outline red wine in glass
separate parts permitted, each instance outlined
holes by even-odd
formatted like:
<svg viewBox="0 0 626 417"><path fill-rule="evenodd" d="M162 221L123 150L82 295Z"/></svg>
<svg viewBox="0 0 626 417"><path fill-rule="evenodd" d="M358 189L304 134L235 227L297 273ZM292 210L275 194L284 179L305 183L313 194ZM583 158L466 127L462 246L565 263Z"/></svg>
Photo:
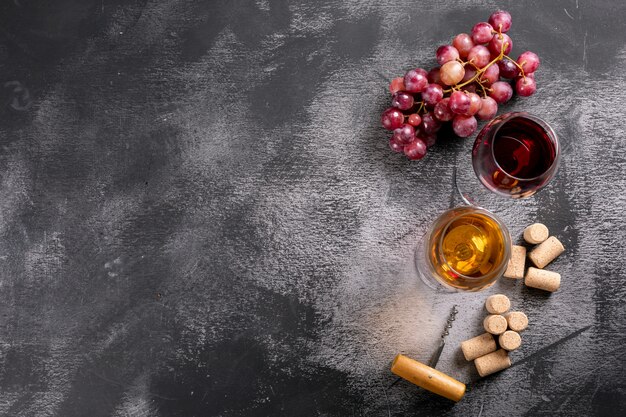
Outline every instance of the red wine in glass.
<svg viewBox="0 0 626 417"><path fill-rule="evenodd" d="M484 186L498 194L514 198L525 198L531 196L546 185L554 176L557 170L560 153L560 148L556 134L546 122L537 117L524 112L514 112L502 115L494 119L481 130L474 144L472 155L472 162L475 173Z"/></svg>

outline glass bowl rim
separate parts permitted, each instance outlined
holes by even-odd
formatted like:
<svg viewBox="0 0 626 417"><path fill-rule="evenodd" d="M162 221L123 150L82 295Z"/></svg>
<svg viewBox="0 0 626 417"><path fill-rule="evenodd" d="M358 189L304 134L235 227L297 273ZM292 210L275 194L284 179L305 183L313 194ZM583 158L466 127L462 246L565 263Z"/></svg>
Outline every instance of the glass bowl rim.
<svg viewBox="0 0 626 417"><path fill-rule="evenodd" d="M511 240L510 233L503 221L492 212L481 207L470 205L465 206L460 206L445 211L437 218L431 227L431 233L439 221L439 220L449 213L459 209L464 211L471 209L471 213L464 213L449 220L444 226L439 238L438 247L439 254L443 260L447 259L443 256L442 249L442 244L445 233L452 222L458 220L458 218L475 212L479 212L494 220L499 227L499 231L503 238L503 248L505 255L498 267L491 272L494 272L507 267L510 257L510 247L512 243ZM460 277L470 281L478 281L483 279L491 274L483 275L479 277L472 277L460 273L449 264L447 260L446 261L446 265ZM494 278L489 281L491 283L498 279L500 274L495 274ZM438 278L437 281L441 282ZM446 285L450 284L444 283Z"/></svg>
<svg viewBox="0 0 626 417"><path fill-rule="evenodd" d="M501 167L496 158L494 152L494 145L491 146L491 157L498 170L511 179L521 182L531 182L551 174L550 173L556 168L560 158L560 145L557 134L547 122L539 117L527 112L510 112L502 115L494 129L490 134L492 137L492 143L494 143L496 138L497 133L504 124L509 121L518 117L524 117L537 125L547 133L554 146L555 153L555 157L550 166L543 172L535 177L527 178L523 178L512 175ZM484 130L488 125L483 128Z"/></svg>

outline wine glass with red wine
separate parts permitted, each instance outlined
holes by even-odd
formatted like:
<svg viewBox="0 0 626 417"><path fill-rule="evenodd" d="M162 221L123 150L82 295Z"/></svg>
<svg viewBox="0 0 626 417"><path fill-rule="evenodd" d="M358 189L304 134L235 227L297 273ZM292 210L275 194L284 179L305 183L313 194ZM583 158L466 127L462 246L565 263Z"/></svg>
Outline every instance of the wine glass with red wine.
<svg viewBox="0 0 626 417"><path fill-rule="evenodd" d="M542 119L524 112L512 112L500 116L494 119L483 128L477 137L472 150L472 164L476 175L482 184L491 191L501 195L513 198L524 198L529 197L548 184L555 174L557 170L560 154L560 146L556 135L552 128Z"/></svg>

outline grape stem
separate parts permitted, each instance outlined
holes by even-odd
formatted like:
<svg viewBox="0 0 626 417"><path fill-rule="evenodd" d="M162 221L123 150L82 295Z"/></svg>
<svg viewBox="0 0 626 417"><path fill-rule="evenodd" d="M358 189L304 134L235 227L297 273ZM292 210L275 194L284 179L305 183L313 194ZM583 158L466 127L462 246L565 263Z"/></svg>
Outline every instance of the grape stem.
<svg viewBox="0 0 626 417"><path fill-rule="evenodd" d="M486 98L488 94L487 93L486 89L482 83L479 83L479 85L481 88L483 93L483 97Z"/></svg>
<svg viewBox="0 0 626 417"><path fill-rule="evenodd" d="M468 64L472 65L477 69L475 75L471 78L463 83L452 86L448 89L444 90L444 94L460 89L465 86L473 82L477 82L485 92L485 89L481 82L480 77L489 67L495 64L501 60L505 57L510 58L504 54L504 52L508 46L508 42L502 43L502 45L500 54L490 62L484 67L480 69L470 60L462 63L463 65ZM511 59L522 71L522 77L523 75L523 71L520 66L520 65Z"/></svg>
<svg viewBox="0 0 626 417"><path fill-rule="evenodd" d="M472 62L470 61L466 62L473 66L476 71L481 70Z"/></svg>
<svg viewBox="0 0 626 417"><path fill-rule="evenodd" d="M419 104L419 106L418 109L414 112L419 114L422 110L425 114L426 110L425 107L425 103L424 101L420 101ZM409 117L410 116L405 114L404 117L404 118L406 121Z"/></svg>

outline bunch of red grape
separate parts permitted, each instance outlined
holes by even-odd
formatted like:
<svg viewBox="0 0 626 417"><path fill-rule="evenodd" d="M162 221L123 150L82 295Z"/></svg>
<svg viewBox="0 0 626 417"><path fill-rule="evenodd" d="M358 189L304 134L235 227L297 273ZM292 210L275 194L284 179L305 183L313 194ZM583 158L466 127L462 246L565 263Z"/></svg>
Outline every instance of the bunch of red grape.
<svg viewBox="0 0 626 417"><path fill-rule="evenodd" d="M540 64L539 57L534 53L526 50L515 61L507 55L512 49L512 39L507 35L512 23L511 15L505 11L496 11L489 18L488 22L479 22L471 29L471 34L461 33L454 38L451 45L440 46L435 53L439 65L428 72L421 68L410 70L404 76L393 79L389 87L392 97L392 105L383 112L381 120L385 129L393 131L389 145L394 152L403 152L410 160L417 160L424 157L428 149L436 143L436 133L441 127L443 122L451 121L454 133L461 137L468 137L477 130L477 119L490 120L497 114L498 106L510 100L513 94L512 82L518 95L526 97L532 95L536 89L534 73Z"/></svg>

